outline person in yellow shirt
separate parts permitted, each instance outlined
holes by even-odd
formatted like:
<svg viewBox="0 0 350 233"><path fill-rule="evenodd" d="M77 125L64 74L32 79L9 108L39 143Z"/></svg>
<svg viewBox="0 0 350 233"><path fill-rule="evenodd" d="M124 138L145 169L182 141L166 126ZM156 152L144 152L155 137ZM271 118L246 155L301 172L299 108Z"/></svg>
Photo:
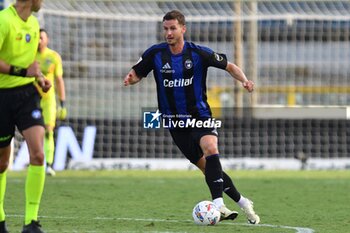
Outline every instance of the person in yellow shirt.
<svg viewBox="0 0 350 233"><path fill-rule="evenodd" d="M39 66L35 59L39 41L39 23L36 17L32 15L32 12L38 12L41 7L42 0L17 0L14 4L0 12L0 127L0 233L8 233L6 225L6 215L4 209L4 201L6 189L7 173L11 151L11 141L14 136L16 126L27 143L30 163L27 169L27 175L25 185L25 206L24 225L21 233L44 233L38 220L38 213L45 182L45 171L43 145L45 129L40 104L40 95L34 85L35 81L43 92L47 92L51 88L51 83L42 74Z"/></svg>
<svg viewBox="0 0 350 233"><path fill-rule="evenodd" d="M49 175L54 176L55 172L52 166L54 158L54 152L55 148L54 139L54 130L56 123L56 117L61 120L66 119L67 114L67 110L64 105L65 101L65 87L63 77L63 72L61 56L55 51L49 48L48 49L49 38L48 34L46 30L42 28L40 31L40 39L39 43L38 52L36 56L36 60L40 65L41 72L44 74L47 79L51 81L52 87L49 91L45 93L39 90L41 94L42 98L40 103L42 107L45 126L44 151L46 159L46 173ZM59 100L59 106L56 112L56 92Z"/></svg>

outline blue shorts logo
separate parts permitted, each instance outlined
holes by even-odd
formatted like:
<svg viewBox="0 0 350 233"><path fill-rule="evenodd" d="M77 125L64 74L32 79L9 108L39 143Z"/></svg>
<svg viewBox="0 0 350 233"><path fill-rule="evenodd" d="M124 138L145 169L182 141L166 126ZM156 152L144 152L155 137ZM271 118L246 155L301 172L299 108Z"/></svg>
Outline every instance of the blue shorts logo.
<svg viewBox="0 0 350 233"><path fill-rule="evenodd" d="M160 119L161 114L158 109L156 112L144 112L143 115L143 127L146 128L160 128L161 124L161 117Z"/></svg>
<svg viewBox="0 0 350 233"><path fill-rule="evenodd" d="M42 115L41 114L40 110L36 110L32 111L32 112L31 116L32 114L32 118L36 119L40 119Z"/></svg>

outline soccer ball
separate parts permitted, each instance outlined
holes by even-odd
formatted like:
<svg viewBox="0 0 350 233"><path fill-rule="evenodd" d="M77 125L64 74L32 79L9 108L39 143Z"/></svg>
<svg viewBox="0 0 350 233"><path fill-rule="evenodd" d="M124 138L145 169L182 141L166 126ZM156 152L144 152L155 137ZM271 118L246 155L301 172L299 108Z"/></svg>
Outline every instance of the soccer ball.
<svg viewBox="0 0 350 233"><path fill-rule="evenodd" d="M194 220L194 223L198 225L202 225L204 226L217 224L220 220L220 213L216 206L215 206L213 202L209 201L202 201L195 205L193 209L192 215Z"/></svg>

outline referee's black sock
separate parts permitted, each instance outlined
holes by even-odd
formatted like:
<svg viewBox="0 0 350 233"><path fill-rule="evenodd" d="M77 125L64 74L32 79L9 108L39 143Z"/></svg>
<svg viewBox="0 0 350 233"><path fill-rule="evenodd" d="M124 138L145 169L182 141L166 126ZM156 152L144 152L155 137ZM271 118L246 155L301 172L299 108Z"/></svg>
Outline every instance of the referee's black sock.
<svg viewBox="0 0 350 233"><path fill-rule="evenodd" d="M223 173L223 181L224 179L223 187L223 191L232 199L236 202L240 201L241 195L236 188L233 183L231 178L224 172Z"/></svg>
<svg viewBox="0 0 350 233"><path fill-rule="evenodd" d="M205 179L208 186L210 190L212 197L213 200L217 198L221 198L222 197L223 189L223 181L224 183L222 169L218 154L214 154L206 157L205 175Z"/></svg>

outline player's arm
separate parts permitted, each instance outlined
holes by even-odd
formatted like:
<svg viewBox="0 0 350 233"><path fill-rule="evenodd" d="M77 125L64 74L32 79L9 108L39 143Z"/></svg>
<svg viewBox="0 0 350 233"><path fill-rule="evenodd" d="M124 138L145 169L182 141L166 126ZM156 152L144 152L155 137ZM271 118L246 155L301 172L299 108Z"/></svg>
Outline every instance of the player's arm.
<svg viewBox="0 0 350 233"><path fill-rule="evenodd" d="M10 75L22 77L35 77L37 82L44 92L47 92L51 87L51 82L45 78L41 72L39 64L35 61L28 67L26 68L19 67L12 65L8 64L0 59L0 72L4 74L8 74Z"/></svg>
<svg viewBox="0 0 350 233"><path fill-rule="evenodd" d="M213 66L220 69L224 69L234 78L242 83L243 87L249 91L250 92L252 92L254 88L254 84L255 83L250 80L248 80L243 71L236 65L235 64L228 61L226 55L213 52L212 50L204 47L202 47L201 53L205 60L208 67Z"/></svg>
<svg viewBox="0 0 350 233"><path fill-rule="evenodd" d="M55 80L55 82L57 90L57 94L59 98L60 101L63 102L65 101L65 87L64 80L62 76L57 76Z"/></svg>
<svg viewBox="0 0 350 233"><path fill-rule="evenodd" d="M133 85L141 81L142 78L147 76L149 72L153 69L153 57L151 53L149 53L145 52L140 58L137 63L136 63L125 77L124 80L124 86Z"/></svg>
<svg viewBox="0 0 350 233"><path fill-rule="evenodd" d="M249 81L241 68L240 68L236 65L234 63L228 62L226 67L226 71L234 78L242 83L243 87L250 92L252 92L254 89L254 82L250 80Z"/></svg>
<svg viewBox="0 0 350 233"><path fill-rule="evenodd" d="M124 79L124 86L134 85L135 84L141 81L142 78L147 76L152 69L153 71L154 66L153 62L154 54L154 47L152 46L143 53L137 62L131 69Z"/></svg>
<svg viewBox="0 0 350 233"><path fill-rule="evenodd" d="M0 61L0 73L7 74L9 73L10 67L10 66L1 60Z"/></svg>
<svg viewBox="0 0 350 233"><path fill-rule="evenodd" d="M65 120L67 117L67 109L65 106L66 95L65 90L65 85L63 77L63 68L61 56L57 53L53 53L55 54L54 58L55 66L54 74L55 78L56 89L56 93L58 97L59 101L59 105L57 109L57 118L61 120Z"/></svg>
<svg viewBox="0 0 350 233"><path fill-rule="evenodd" d="M55 65L55 69L54 71L56 88L57 94L60 101L62 104L66 100L65 91L65 85L63 77L63 68L61 56L57 53L56 52L54 57ZM62 105L61 103L61 107L63 107Z"/></svg>
<svg viewBox="0 0 350 233"><path fill-rule="evenodd" d="M1 60L0 61L0 72L4 74L6 74L23 77L40 77L41 72L38 64L36 61L27 68L19 67L12 65L8 64L5 62Z"/></svg>

